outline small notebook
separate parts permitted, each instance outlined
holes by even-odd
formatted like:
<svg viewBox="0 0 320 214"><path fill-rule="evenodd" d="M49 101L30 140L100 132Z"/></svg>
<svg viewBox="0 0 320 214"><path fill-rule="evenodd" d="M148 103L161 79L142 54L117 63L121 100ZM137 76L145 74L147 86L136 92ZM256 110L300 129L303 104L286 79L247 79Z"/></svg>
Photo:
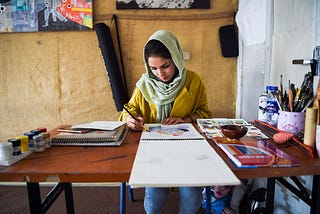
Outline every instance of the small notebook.
<svg viewBox="0 0 320 214"><path fill-rule="evenodd" d="M63 132L55 136L51 139L52 141L52 145L65 146L71 146L69 145L76 146L120 146L122 143L128 131L125 124L122 125L115 129L110 131L106 130L93 130L89 132L85 133L69 133Z"/></svg>

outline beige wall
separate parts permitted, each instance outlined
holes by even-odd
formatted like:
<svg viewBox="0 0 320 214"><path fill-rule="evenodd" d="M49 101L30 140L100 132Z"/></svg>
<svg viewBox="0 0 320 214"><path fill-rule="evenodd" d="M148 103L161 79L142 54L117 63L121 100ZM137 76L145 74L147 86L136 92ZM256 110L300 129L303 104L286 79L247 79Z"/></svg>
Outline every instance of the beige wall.
<svg viewBox="0 0 320 214"><path fill-rule="evenodd" d="M0 77L0 140L4 141L37 127L46 127L50 130L60 124L71 124L96 120L116 120L119 114L116 110L95 31L79 32L68 32L16 33L0 34L0 62L1 66ZM94 0L95 23L104 22L109 25L112 13L117 15L122 49L129 93L130 95L137 80L144 71L142 56L142 48L148 37L155 31L159 29L165 29L170 30L176 34L184 50L189 51L191 55L191 60L186 62L187 67L200 73L205 83L207 90L209 105L214 117L233 117L235 113L236 83L236 58L225 58L221 56L218 32L219 27L233 22L232 11L236 6L236 1L212 0L210 10L115 10L115 0ZM112 31L114 33L114 25L110 24Z"/></svg>

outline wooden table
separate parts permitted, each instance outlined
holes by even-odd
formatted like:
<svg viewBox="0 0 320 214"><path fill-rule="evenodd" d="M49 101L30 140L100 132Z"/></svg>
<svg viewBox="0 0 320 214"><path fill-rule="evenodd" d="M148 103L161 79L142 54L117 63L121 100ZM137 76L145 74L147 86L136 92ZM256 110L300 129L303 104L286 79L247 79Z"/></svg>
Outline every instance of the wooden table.
<svg viewBox="0 0 320 214"><path fill-rule="evenodd" d="M0 166L0 182L27 182L30 209L31 213L42 213L49 208L53 201L50 197L44 200L48 204L39 206L41 202L39 187L39 182L44 182L55 181L59 183L52 192L47 195L55 198L65 189L66 201L68 213L73 213L73 200L71 183L76 182L122 182L122 198L125 194L124 189L125 182L129 180L131 170L137 149L141 133L129 131L124 143L119 147L75 147L55 146L41 153L34 153L27 157L23 160L9 167L4 166ZM234 166L231 162L221 150L211 142L212 147L219 153L238 178L251 178L268 177L267 206L267 212L272 213L273 211L275 181L284 182L282 177L287 176L291 176L314 175L313 192L311 198L306 196L303 189L294 190L288 184L286 186L311 206L311 213L320 213L320 205L319 201L320 187L319 181L320 169L320 162L319 158L310 158L302 151L299 148L292 146L281 148L286 152L297 158L302 165L298 167L280 168L260 168L240 169ZM123 207L122 213L126 212Z"/></svg>
<svg viewBox="0 0 320 214"><path fill-rule="evenodd" d="M55 146L40 153L33 153L24 159L11 166L0 166L0 182L27 182L30 211L32 213L44 213L51 205L61 192L65 190L67 211L69 213L74 213L72 190L71 183L80 182L92 183L95 182L121 182L121 202L125 202L125 185L129 178L141 134L140 132L129 132L123 144L119 147L89 147L67 146ZM41 203L39 182L59 182ZM125 204L121 203L120 209L121 213L125 213Z"/></svg>

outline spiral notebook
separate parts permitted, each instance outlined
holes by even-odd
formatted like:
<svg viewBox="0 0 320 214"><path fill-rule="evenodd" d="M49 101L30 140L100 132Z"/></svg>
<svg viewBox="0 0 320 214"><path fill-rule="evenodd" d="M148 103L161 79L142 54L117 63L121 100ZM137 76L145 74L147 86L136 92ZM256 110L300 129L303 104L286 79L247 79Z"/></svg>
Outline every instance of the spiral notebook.
<svg viewBox="0 0 320 214"><path fill-rule="evenodd" d="M91 130L90 132L82 133L71 133L63 132L55 136L51 139L52 143L52 145L61 146L120 146L122 143L128 131L128 130L125 124L124 124L113 130Z"/></svg>
<svg viewBox="0 0 320 214"><path fill-rule="evenodd" d="M149 130L147 131L143 131L142 135L141 136L141 141L150 140L160 141L167 140L201 140L205 139L204 136L199 133L191 123L183 123L181 124L172 125L150 124L145 124L145 127Z"/></svg>
<svg viewBox="0 0 320 214"><path fill-rule="evenodd" d="M196 130L192 124L184 124L170 125L166 126L157 124L144 124L149 131L143 131L129 180L130 187L169 187L192 186L230 185L236 185L241 184L239 180L201 134Z"/></svg>

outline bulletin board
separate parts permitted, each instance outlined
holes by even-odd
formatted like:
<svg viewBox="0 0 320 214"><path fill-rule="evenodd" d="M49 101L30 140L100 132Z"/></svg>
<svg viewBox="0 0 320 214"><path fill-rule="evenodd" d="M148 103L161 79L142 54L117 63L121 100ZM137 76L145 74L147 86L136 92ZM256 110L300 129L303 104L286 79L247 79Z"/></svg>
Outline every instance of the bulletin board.
<svg viewBox="0 0 320 214"><path fill-rule="evenodd" d="M93 23L92 0L0 0L0 32L26 32L49 31L79 30L88 30L92 29Z"/></svg>

